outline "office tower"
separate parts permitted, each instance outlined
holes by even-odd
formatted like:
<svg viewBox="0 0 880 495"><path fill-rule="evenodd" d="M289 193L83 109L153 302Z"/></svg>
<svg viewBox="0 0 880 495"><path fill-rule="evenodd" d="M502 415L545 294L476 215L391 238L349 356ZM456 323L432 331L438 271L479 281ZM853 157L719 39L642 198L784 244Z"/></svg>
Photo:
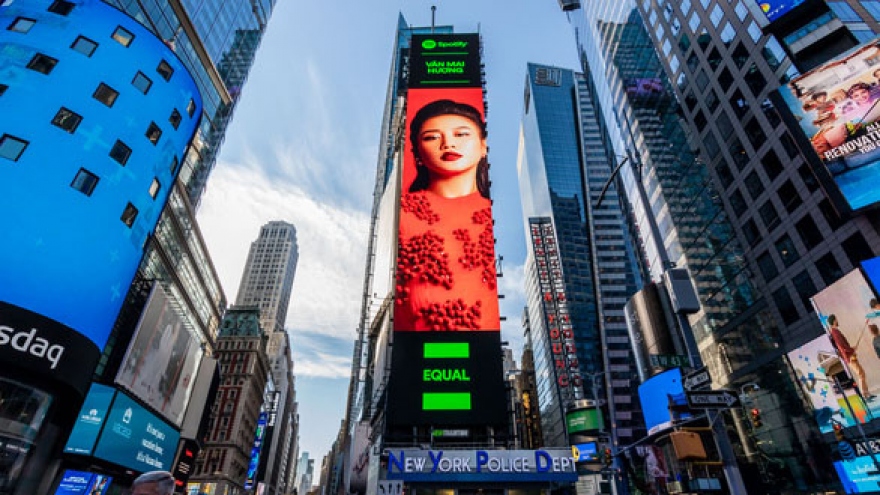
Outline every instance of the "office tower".
<svg viewBox="0 0 880 495"><path fill-rule="evenodd" d="M185 149L199 122L202 102L191 72L169 48L134 19L98 1L31 1L11 2L0 10L3 73L0 77L0 111L5 117L0 124L0 186L3 194L4 241L0 253L0 272L2 276L0 325L3 329L1 394L32 405L24 409L4 408L3 443L13 447L0 463L0 491L7 493L34 493L48 490L59 468L57 460L77 410L85 396L102 347L111 339L111 330L147 241L178 175Z"/></svg>
<svg viewBox="0 0 880 495"><path fill-rule="evenodd" d="M267 383L271 379L266 351L267 336L259 324L259 310L255 307L243 307L233 306L225 314L217 341L217 353L224 379L210 413L207 437L188 485L204 491L206 484L212 484L221 493L238 493L254 489L261 456L266 457L268 448L265 436L270 414L263 408Z"/></svg>
<svg viewBox="0 0 880 495"><path fill-rule="evenodd" d="M267 348L270 365L270 371L276 388L269 410L277 417L271 422L274 429L268 445L271 453L264 478L275 494L291 492L295 486L291 482L296 461L295 455L298 448L299 421L295 387L294 366L291 353L290 338L286 331L270 333Z"/></svg>
<svg viewBox="0 0 880 495"><path fill-rule="evenodd" d="M784 489L796 493L834 485L828 452L837 449L818 433L812 412L803 409L794 373L785 356L823 333L808 299L878 252L875 215L848 200L845 189L831 177L840 173L824 167L797 125L784 124L790 112L776 91L785 82L877 34L870 4L844 2L766 3L766 16L754 2L709 2L587 2L568 15L579 35L579 48L606 105L606 122L619 122L617 149L630 151L644 167L655 163L659 185L643 175L646 189L655 192L657 220L677 231L683 259L664 233L671 259L690 270L704 310L689 319L715 386L740 390L746 409L734 409L726 421L741 450L740 463L751 494ZM678 124L687 142L667 150L663 141L640 133L659 117ZM655 92L625 91L647 77L659 83ZM665 184L661 172L687 186L679 188L690 201L678 202L670 180ZM684 176L663 168L664 163L688 170ZM750 411L758 411L763 421L749 421ZM637 191L627 188L631 201L639 203Z"/></svg>
<svg viewBox="0 0 880 495"><path fill-rule="evenodd" d="M638 278L633 251L626 228L626 218L611 177L613 154L607 147L595 97L583 75L565 69L530 63L528 67L518 169L528 250L527 271L527 294L530 341L534 355L543 434L545 445L568 445L569 439L564 425L566 412L579 400L607 399L606 423L614 440L625 446L644 435L635 393L634 368L623 313L624 302L636 291Z"/></svg>
<svg viewBox="0 0 880 495"><path fill-rule="evenodd" d="M251 305L260 307L261 315L261 326L268 333L283 331L286 319L298 257L298 250L295 227L291 224L281 221L271 221L262 227L258 238L252 243L243 272L236 299L236 305Z"/></svg>

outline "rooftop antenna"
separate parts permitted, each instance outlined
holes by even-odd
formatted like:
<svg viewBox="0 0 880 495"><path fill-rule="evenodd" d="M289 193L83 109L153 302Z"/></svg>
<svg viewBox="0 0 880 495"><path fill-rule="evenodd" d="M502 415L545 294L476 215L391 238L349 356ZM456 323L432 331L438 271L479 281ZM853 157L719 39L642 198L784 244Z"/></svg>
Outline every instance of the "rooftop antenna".
<svg viewBox="0 0 880 495"><path fill-rule="evenodd" d="M432 35L434 33L435 21L436 5L432 5L431 8L431 31Z"/></svg>

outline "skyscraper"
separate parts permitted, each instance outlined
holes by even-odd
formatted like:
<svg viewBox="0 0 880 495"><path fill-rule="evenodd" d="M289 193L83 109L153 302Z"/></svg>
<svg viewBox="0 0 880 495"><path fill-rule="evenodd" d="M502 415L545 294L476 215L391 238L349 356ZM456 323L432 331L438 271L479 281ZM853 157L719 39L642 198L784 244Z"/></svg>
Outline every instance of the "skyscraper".
<svg viewBox="0 0 880 495"><path fill-rule="evenodd" d="M655 215L662 233L662 243L652 239L648 244L665 246L671 260L690 271L703 308L689 320L715 385L741 390L751 415L756 410L762 421L749 421L747 412L737 409L726 419L742 455L738 458L751 494L785 489L796 493L833 485L830 468L817 468L817 463L831 464L811 413L803 409L794 373L785 355L822 333L808 298L878 252L876 214L841 204L839 186L830 181L803 136L782 121L785 113L775 89L798 74L877 34L876 18L860 2L792 3L706 0L701 2L582 2L582 8L567 14L578 34L578 48L600 94L615 146L641 167L641 174L626 170L627 194L638 216ZM650 214L632 180L641 180L651 197ZM642 91L645 82L656 90Z"/></svg>
<svg viewBox="0 0 880 495"><path fill-rule="evenodd" d="M235 305L259 306L261 314L261 327L268 333L283 331L287 315L298 258L298 250L295 227L291 224L281 221L272 221L261 227L259 236L251 245L240 283Z"/></svg>
<svg viewBox="0 0 880 495"><path fill-rule="evenodd" d="M530 342L533 350L544 441L547 446L569 445L564 423L566 411L579 399L607 401L607 422L613 439L625 446L644 434L635 392L637 386L623 311L624 302L636 291L639 278L632 246L615 184L610 182L614 160L607 143L596 100L589 82L575 71L528 63L518 169L528 250L526 286Z"/></svg>

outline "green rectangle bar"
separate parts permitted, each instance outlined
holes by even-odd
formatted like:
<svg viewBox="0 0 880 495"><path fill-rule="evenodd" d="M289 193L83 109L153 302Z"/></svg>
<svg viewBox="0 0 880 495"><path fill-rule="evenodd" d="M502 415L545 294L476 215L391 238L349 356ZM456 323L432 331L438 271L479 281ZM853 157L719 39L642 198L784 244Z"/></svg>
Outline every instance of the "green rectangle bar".
<svg viewBox="0 0 880 495"><path fill-rule="evenodd" d="M464 393L423 393L423 402L422 406L423 410L433 410L437 411L448 410L471 410L471 393L466 392Z"/></svg>
<svg viewBox="0 0 880 495"><path fill-rule="evenodd" d="M469 343L424 343L424 358L428 359L437 358L469 358Z"/></svg>

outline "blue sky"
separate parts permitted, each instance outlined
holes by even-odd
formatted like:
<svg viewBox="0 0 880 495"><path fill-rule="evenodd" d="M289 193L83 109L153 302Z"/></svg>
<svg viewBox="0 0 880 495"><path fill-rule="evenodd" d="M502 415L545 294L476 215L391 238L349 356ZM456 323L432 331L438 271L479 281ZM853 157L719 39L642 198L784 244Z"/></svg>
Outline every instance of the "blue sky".
<svg viewBox="0 0 880 495"><path fill-rule="evenodd" d="M518 359L521 351L522 269L526 252L516 170L516 161L527 61L577 69L577 59L572 31L556 0L425 0L314 2L280 0L276 7L197 216L229 302L234 301L250 242L256 238L261 225L271 220L286 220L297 226L300 255L286 327L292 339L300 417L300 448L316 460L316 470L334 440L345 408L352 349L360 312L368 230L382 116L398 14L402 13L411 25L431 25L431 5L437 5L436 24L453 24L457 32L482 32L487 75L489 144L498 254L504 257L503 276L499 281L503 315L502 338L510 342Z"/></svg>

